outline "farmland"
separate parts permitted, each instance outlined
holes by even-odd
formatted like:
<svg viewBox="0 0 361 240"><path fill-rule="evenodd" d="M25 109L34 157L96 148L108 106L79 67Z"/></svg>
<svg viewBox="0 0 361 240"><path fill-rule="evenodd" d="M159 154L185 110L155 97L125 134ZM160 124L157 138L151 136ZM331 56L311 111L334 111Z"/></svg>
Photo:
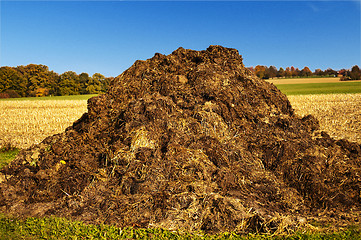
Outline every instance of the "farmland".
<svg viewBox="0 0 361 240"><path fill-rule="evenodd" d="M63 131L82 115L86 110L86 99L91 96L80 97L42 98L28 100L4 100L0 101L0 109L2 109L0 116L0 146L9 143L19 148L26 148L32 145L40 142L46 137ZM297 114L301 116L311 114L320 120L321 130L326 131L333 137L338 139L343 138L361 143L361 111L359 107L361 100L361 94L323 94L289 95L288 97Z"/></svg>
<svg viewBox="0 0 361 240"><path fill-rule="evenodd" d="M26 148L34 144L38 143L47 136L62 132L85 112L86 112L86 100L56 100L16 100L0 101L0 109L2 110L0 113L0 146L8 143L19 148Z"/></svg>
<svg viewBox="0 0 361 240"><path fill-rule="evenodd" d="M361 82L361 80L345 81L341 82L339 77L321 77L313 78L315 77L310 77L308 78L279 78L269 79L265 81L272 83L276 85L289 84L300 84L319 83L342 83L357 82Z"/></svg>
<svg viewBox="0 0 361 240"><path fill-rule="evenodd" d="M279 78L269 79L265 81L272 83L276 85L285 84L297 84L316 83L329 83L340 82L340 78L334 77L324 77L320 78Z"/></svg>
<svg viewBox="0 0 361 240"><path fill-rule="evenodd" d="M0 109L2 109L0 119L0 146L9 142L19 148L25 148L40 141L50 135L64 131L69 126L86 111L86 97L81 99L73 96L71 99L62 97L61 99L53 98L47 98L12 100L4 100L0 101ZM301 116L311 114L320 120L321 130L326 131L333 137L338 139L343 138L361 143L360 133L361 129L360 121L361 119L361 112L359 108L359 103L361 100L361 93L353 94L323 94L289 95L288 97L296 113ZM5 240L8 236L18 237L23 236L33 236L42 237L46 236L53 239L58 238L65 238L70 235L79 237L86 236L96 233L93 237L103 237L104 231L114 234L115 238L124 238L146 236L164 236L165 239L169 238L173 238L175 233L157 229L143 230L123 229L123 230L105 226L92 226L84 225L60 219L29 219L25 221L16 219L12 219L5 217L1 217L0 224L4 229L0 230L0 240L2 236ZM321 234L296 233L294 236L290 235L290 239L354 239L359 237L359 230L351 230L345 229L344 232ZM79 224L77 232L71 232L72 229L74 224ZM225 234L214 238L220 239L232 237ZM271 239L273 238L259 237L253 237L243 239ZM191 236L187 235L183 238L197 238L198 235ZM60 221L60 229L56 227ZM18 232L19 235L10 235ZM178 239L184 236L177 235ZM1 230L5 235L1 235ZM69 229L70 232L64 232Z"/></svg>
<svg viewBox="0 0 361 240"><path fill-rule="evenodd" d="M338 139L344 138L351 141L355 141L361 144L361 111L360 106L361 98L361 94L328 94L324 95L321 94L317 95L293 95L288 97L292 105L295 110L296 114L303 116L309 114L314 115L319 120L321 129L329 133L331 137Z"/></svg>

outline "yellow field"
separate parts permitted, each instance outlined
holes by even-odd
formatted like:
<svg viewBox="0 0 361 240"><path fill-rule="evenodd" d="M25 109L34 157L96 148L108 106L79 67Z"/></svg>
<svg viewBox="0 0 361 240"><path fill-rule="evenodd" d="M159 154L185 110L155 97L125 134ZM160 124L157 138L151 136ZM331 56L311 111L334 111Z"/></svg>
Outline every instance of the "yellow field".
<svg viewBox="0 0 361 240"><path fill-rule="evenodd" d="M9 142L13 145L20 148L26 148L35 143L39 143L46 137L63 131L82 115L86 110L86 100L36 100L26 101L7 100L5 101L0 101L0 146Z"/></svg>
<svg viewBox="0 0 361 240"><path fill-rule="evenodd" d="M338 139L344 138L361 144L361 109L360 105L361 101L361 94L331 94L323 95L302 95L288 96L291 103L297 114L302 115L312 114L320 121L321 130L328 132L331 137Z"/></svg>
<svg viewBox="0 0 361 240"><path fill-rule="evenodd" d="M339 77L333 77L329 78L300 78L282 79L284 78L276 79L269 79L265 81L272 83L276 85L283 84L295 84L314 83L328 83L337 82L341 82ZM354 82L358 82L361 80L356 80L358 81L351 81Z"/></svg>
<svg viewBox="0 0 361 240"><path fill-rule="evenodd" d="M20 148L27 148L33 144L41 142L45 137L62 132L83 114L86 110L86 100L56 100L38 101L40 100L24 101L7 100L5 101L0 101L0 147L9 142ZM361 143L361 110L360 106L361 98L361 94L335 94L331 95L313 95L289 96L289 99L297 114L302 116L310 113L320 120L321 130L327 131L331 136L338 139L343 138Z"/></svg>

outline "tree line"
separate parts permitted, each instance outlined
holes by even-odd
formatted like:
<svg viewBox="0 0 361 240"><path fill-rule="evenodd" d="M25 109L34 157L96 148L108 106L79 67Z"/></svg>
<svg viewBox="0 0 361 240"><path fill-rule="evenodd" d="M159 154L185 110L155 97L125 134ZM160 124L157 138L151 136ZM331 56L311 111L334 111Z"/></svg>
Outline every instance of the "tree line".
<svg viewBox="0 0 361 240"><path fill-rule="evenodd" d="M96 73L91 76L87 73L76 74L74 71L68 71L61 74L49 70L48 66L37 64L30 64L25 66L10 67L6 66L0 68L0 98L21 97L25 97L46 96L50 95L54 96L88 94L97 94L106 92L110 82L114 77L104 77L101 73ZM264 79L275 78L318 77L339 77L343 80L354 80L361 79L361 69L356 65L350 69L342 69L337 71L330 68L325 70L317 69L313 72L306 66L301 70L292 66L285 69L281 67L278 69L274 66L269 67L258 65L255 68L251 67L248 68L260 78Z"/></svg>
<svg viewBox="0 0 361 240"><path fill-rule="evenodd" d="M313 72L306 66L301 70L292 66L285 69L284 70L281 66L278 70L275 66L266 67L268 66L257 65L256 67L249 67L248 69L255 73L258 77L263 79L276 78L285 78L308 77L340 77L340 81L353 80L357 80L361 79L361 72L360 68L356 65L351 68L351 70L347 69L342 69L337 71L330 68L325 70L317 69Z"/></svg>
<svg viewBox="0 0 361 240"><path fill-rule="evenodd" d="M57 96L68 95L91 94L95 94L102 93L106 91L113 77L106 77L99 73L96 73L91 76L87 73L78 74L72 71L68 71L61 74L49 70L47 66L39 64L30 64L25 66L10 67L6 66L0 68L0 98L23 97L48 96L48 95Z"/></svg>

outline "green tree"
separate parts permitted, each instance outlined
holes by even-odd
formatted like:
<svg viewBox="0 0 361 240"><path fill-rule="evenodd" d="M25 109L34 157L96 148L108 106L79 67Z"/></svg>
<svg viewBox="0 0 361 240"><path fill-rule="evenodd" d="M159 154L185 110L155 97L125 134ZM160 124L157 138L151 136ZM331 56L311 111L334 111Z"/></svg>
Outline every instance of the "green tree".
<svg viewBox="0 0 361 240"><path fill-rule="evenodd" d="M91 81L91 78L90 78L88 73L81 73L79 76L80 92L80 94L89 94L88 90L87 89L88 86L90 81Z"/></svg>
<svg viewBox="0 0 361 240"><path fill-rule="evenodd" d="M49 90L49 94L52 95L56 96L60 95L60 89L59 87L60 77L58 73L51 71L48 74L48 79L46 83L43 87Z"/></svg>
<svg viewBox="0 0 361 240"><path fill-rule="evenodd" d="M102 92L106 92L108 89L110 84L114 79L114 77L108 77L107 79L106 77L102 83Z"/></svg>
<svg viewBox="0 0 361 240"><path fill-rule="evenodd" d="M86 89L88 93L93 94L101 93L102 91L102 81L106 80L105 79L105 78L102 74L98 73L94 73L96 74L93 74L89 81L88 85Z"/></svg>
<svg viewBox="0 0 361 240"><path fill-rule="evenodd" d="M9 90L13 90L18 94L21 96L25 96L26 88L26 83L20 73L19 74L14 68L5 66L0 68L0 92L3 92Z"/></svg>
<svg viewBox="0 0 361 240"><path fill-rule="evenodd" d="M59 84L59 88L60 95L75 95L80 94L79 89L80 91L80 86L79 77L75 72L71 71L67 71L60 75Z"/></svg>

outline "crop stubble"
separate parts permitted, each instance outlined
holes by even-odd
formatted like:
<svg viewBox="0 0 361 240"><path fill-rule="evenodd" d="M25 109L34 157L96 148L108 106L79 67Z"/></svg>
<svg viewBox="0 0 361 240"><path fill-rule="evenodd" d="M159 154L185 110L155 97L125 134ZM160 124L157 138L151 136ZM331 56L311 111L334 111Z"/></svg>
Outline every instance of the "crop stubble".
<svg viewBox="0 0 361 240"><path fill-rule="evenodd" d="M8 100L6 101L0 101L0 146L7 143L10 143L14 146L21 148L27 148L42 141L45 137L62 132L83 114L86 110L86 100L52 100L44 101L36 100L26 101Z"/></svg>
<svg viewBox="0 0 361 240"><path fill-rule="evenodd" d="M319 94L321 95L309 95L287 96L295 110L296 114L302 115L313 114L319 121L321 130L328 132L331 137L338 139L344 138L356 142L361 143L361 110L360 106L361 98L361 94L329 94L325 95Z"/></svg>
<svg viewBox="0 0 361 240"><path fill-rule="evenodd" d="M57 100L39 101L35 100L29 101L23 101L9 100L7 101L0 101L0 137L0 146L9 142L13 145L20 148L27 148L42 141L45 137L62 132L76 120L86 111L86 100ZM321 130L328 132L333 138L340 139L344 138L361 143L361 111L359 104L361 101L361 94L331 94L321 95L296 95L288 97L297 114L302 116L310 114L314 115L320 122Z"/></svg>

